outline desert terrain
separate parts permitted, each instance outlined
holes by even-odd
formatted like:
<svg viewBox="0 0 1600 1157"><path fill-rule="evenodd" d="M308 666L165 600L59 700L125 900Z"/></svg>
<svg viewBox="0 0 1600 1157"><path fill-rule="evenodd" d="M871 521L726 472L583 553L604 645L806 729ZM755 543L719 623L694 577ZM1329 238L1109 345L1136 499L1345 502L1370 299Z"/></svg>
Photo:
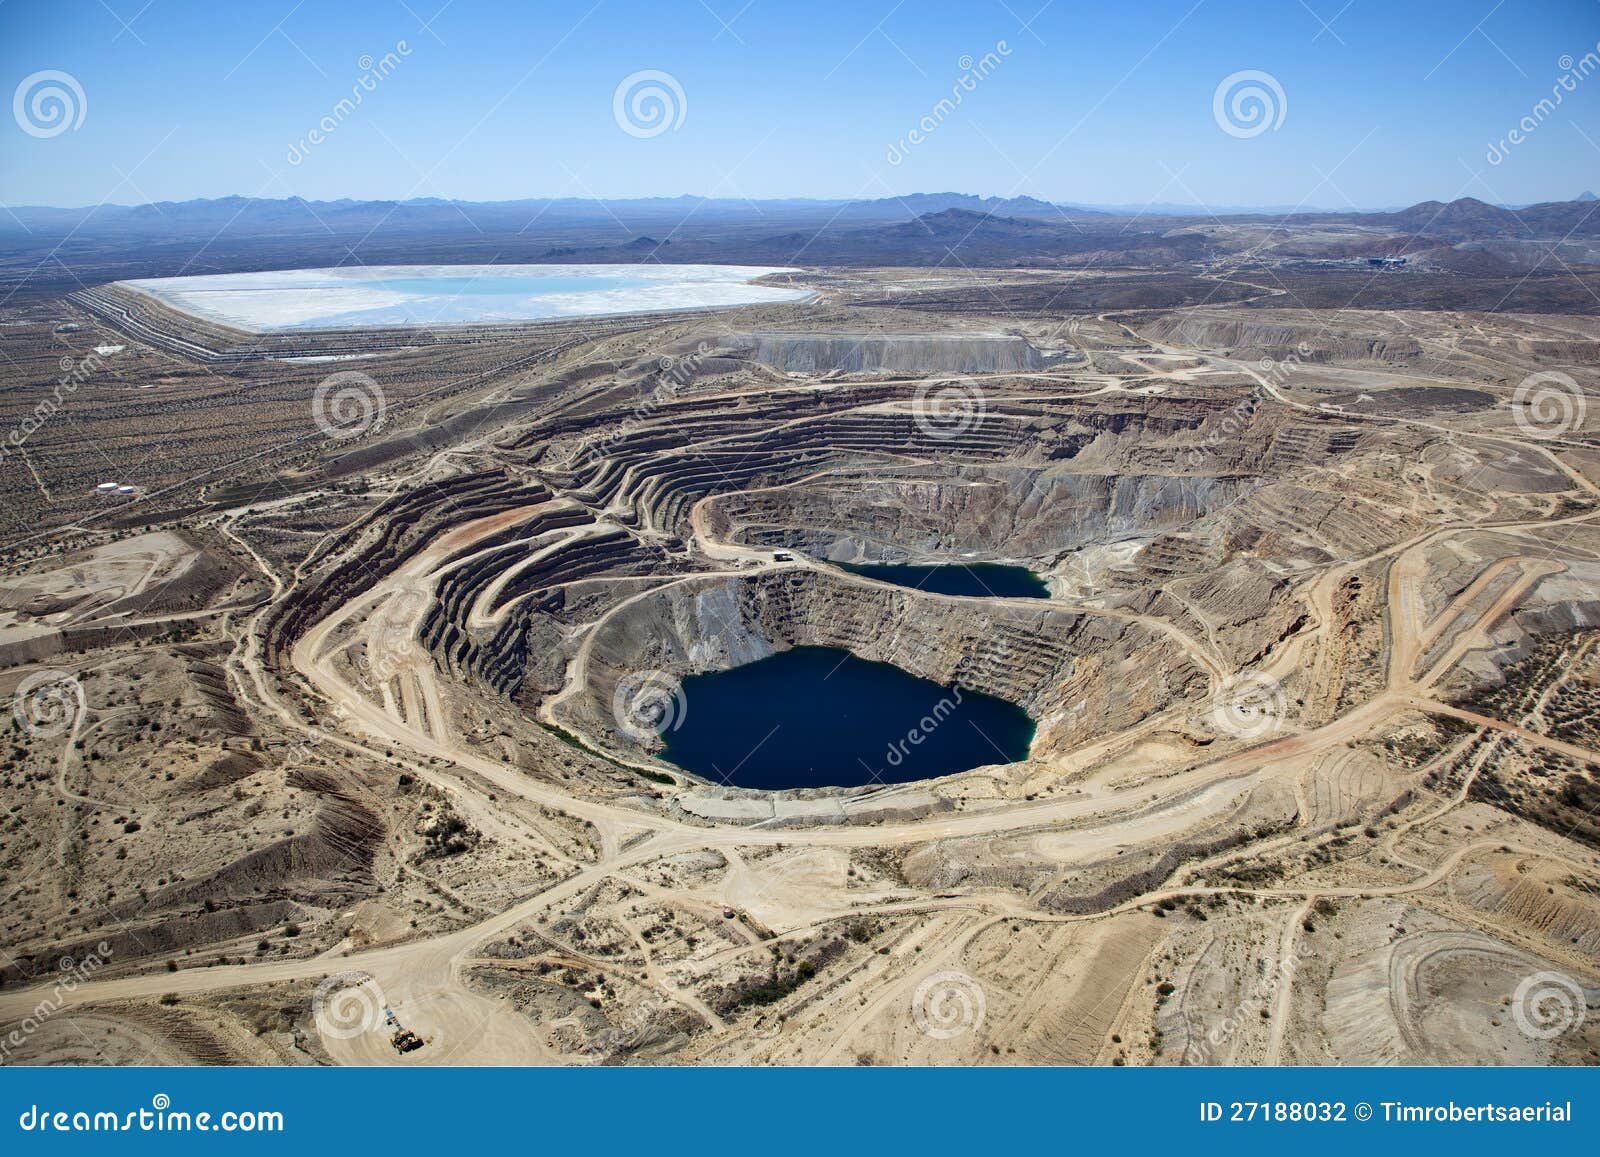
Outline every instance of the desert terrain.
<svg viewBox="0 0 1600 1157"><path fill-rule="evenodd" d="M1596 1064L1600 1057L1600 442L1585 399L1600 383L1593 205L1558 203L1524 235L1484 234L1473 203L1404 216L1073 223L944 209L905 222L822 229L803 247L743 228L677 237L672 259L770 264L796 302L519 323L250 332L182 312L120 282L175 274L176 258L113 263L93 244L1 306L4 525L0 529L0 692L8 700L0 886L0 1054L6 1064L1115 1065ZM685 681L799 648L826 647L1021 707L1035 729L1025 757L928 780L758 791L684 770L666 756ZM1046 597L950 595L888 583L852 567L955 562L1026 567ZM660 251L591 235L534 239L506 260L648 261ZM276 241L224 241L191 273L278 267ZM372 261L470 261L485 254L377 236Z"/></svg>

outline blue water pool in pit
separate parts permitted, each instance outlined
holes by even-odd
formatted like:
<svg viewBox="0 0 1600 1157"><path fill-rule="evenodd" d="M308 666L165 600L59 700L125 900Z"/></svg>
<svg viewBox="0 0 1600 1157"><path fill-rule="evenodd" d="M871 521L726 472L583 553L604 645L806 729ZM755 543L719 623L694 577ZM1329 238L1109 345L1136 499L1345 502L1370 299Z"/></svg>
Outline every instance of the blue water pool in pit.
<svg viewBox="0 0 1600 1157"><path fill-rule="evenodd" d="M865 661L837 648L798 647L732 670L690 676L683 680L684 708L663 736L667 760L716 784L766 790L908 782L1026 758L1035 725L1021 708L1005 700L924 680L890 665Z"/></svg>
<svg viewBox="0 0 1600 1157"><path fill-rule="evenodd" d="M894 564L840 564L842 569L881 581L938 594L979 597L1048 598L1048 587L1038 576L1024 567L999 564L950 564L928 565Z"/></svg>

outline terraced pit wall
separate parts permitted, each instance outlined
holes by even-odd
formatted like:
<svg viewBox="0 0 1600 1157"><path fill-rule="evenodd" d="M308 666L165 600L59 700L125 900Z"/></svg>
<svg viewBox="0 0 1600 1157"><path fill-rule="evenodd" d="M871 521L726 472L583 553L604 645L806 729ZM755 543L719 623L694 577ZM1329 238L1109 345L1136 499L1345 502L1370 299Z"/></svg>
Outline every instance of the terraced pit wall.
<svg viewBox="0 0 1600 1157"><path fill-rule="evenodd" d="M729 344L735 349L750 354L756 361L787 373L857 373L886 372L920 375L1028 372L1045 368L1050 360L1023 337L993 334L884 334L867 332L828 334L786 333L757 333L744 336Z"/></svg>
<svg viewBox="0 0 1600 1157"><path fill-rule="evenodd" d="M355 548L331 568L288 593L273 609L264 626L265 653L270 661L287 666L288 652L297 638L315 622L420 551L437 536L467 521L517 507L545 502L552 496L545 487L527 484L503 471L485 471L442 481L396 496L377 507L353 533Z"/></svg>
<svg viewBox="0 0 1600 1157"><path fill-rule="evenodd" d="M708 505L708 527L737 543L797 550L838 561L902 561L925 558L944 561L975 551L1012 559L1049 559L1086 546L1146 537L1182 527L1230 504L1256 484L1252 479L1050 472L1043 468L993 465L885 472L873 477L828 479L781 489L714 497Z"/></svg>

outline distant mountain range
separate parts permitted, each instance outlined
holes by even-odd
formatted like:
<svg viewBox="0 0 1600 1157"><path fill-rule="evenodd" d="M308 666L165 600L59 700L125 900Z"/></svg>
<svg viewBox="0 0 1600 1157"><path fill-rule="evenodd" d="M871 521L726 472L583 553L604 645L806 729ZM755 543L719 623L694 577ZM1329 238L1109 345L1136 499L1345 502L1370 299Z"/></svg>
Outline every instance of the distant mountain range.
<svg viewBox="0 0 1600 1157"><path fill-rule="evenodd" d="M843 201L658 198L608 202L574 199L479 203L429 199L382 201L229 198L81 209L0 209L0 296L16 301L44 298L112 280L351 265L574 263L612 264L653 263L828 267L937 267L1073 269L1162 268L1172 270L1225 257L1251 258L1271 230L1278 230L1270 250L1278 260L1358 262L1404 254L1414 269L1458 275L1519 277L1600 264L1600 203L1591 198L1508 208L1466 198L1382 212L1352 213L1126 214L1036 200L937 193L875 200ZM1169 299L1158 295L1136 299L1148 305Z"/></svg>
<svg viewBox="0 0 1600 1157"><path fill-rule="evenodd" d="M1308 221L1324 220L1373 226L1399 233L1455 241L1501 239L1559 239L1600 236L1600 211L1592 194L1572 201L1542 203L1512 208L1494 205L1467 196L1447 203L1425 201L1393 213L1309 215Z"/></svg>
<svg viewBox="0 0 1600 1157"><path fill-rule="evenodd" d="M757 220L764 216L862 221L906 220L931 212L960 209L1000 216L1060 217L1067 214L1098 215L1094 210L1053 205L1030 197L1002 198L948 193L869 200L772 199L759 201L687 196L614 200L568 198L475 202L425 197L400 201L343 199L315 202L298 197L271 199L238 196L125 206L108 204L81 208L14 206L0 216L0 230L113 228L168 233L196 230L265 231L310 229L331 232L352 229L427 227L456 224L501 227L510 222L570 223L680 220L690 215Z"/></svg>
<svg viewBox="0 0 1600 1157"><path fill-rule="evenodd" d="M1079 221L1129 216L1144 219L1209 217L1252 220L1291 216L1295 220L1357 223L1409 233L1458 239L1564 236L1575 227L1585 236L1596 235L1587 227L1596 197L1589 191L1572 200L1510 208L1466 197L1447 203L1431 201L1392 211L1356 212L1300 208L1203 207L1190 205L1096 206L1048 202L1030 197L988 197L946 192L866 200L775 199L758 201L687 196L610 201L570 198L483 202L422 198L395 201L267 199L238 196L125 206L105 205L83 208L20 206L0 212L0 235L68 233L93 236L109 233L174 238L196 235L366 234L378 230L397 235L423 229L523 230L536 223L544 234L601 223L635 232L669 231L691 217L754 226L768 217L793 227L905 222L953 211L999 218Z"/></svg>

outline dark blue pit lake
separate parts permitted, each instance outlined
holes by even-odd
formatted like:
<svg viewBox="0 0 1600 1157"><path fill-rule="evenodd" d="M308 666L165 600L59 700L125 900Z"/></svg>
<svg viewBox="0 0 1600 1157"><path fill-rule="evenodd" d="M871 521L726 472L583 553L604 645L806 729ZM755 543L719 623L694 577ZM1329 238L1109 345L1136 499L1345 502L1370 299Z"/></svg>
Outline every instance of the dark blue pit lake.
<svg viewBox="0 0 1600 1157"><path fill-rule="evenodd" d="M998 564L951 564L929 565L893 564L839 564L843 570L881 581L938 594L974 597L1047 598L1048 587L1035 573L1023 567Z"/></svg>
<svg viewBox="0 0 1600 1157"><path fill-rule="evenodd" d="M838 648L801 646L732 670L689 676L682 681L685 705L676 727L663 733L665 759L714 783L765 790L898 783L943 776L976 767L1026 759L1035 725L1021 708L1002 699L921 679L890 665L866 661Z"/></svg>

